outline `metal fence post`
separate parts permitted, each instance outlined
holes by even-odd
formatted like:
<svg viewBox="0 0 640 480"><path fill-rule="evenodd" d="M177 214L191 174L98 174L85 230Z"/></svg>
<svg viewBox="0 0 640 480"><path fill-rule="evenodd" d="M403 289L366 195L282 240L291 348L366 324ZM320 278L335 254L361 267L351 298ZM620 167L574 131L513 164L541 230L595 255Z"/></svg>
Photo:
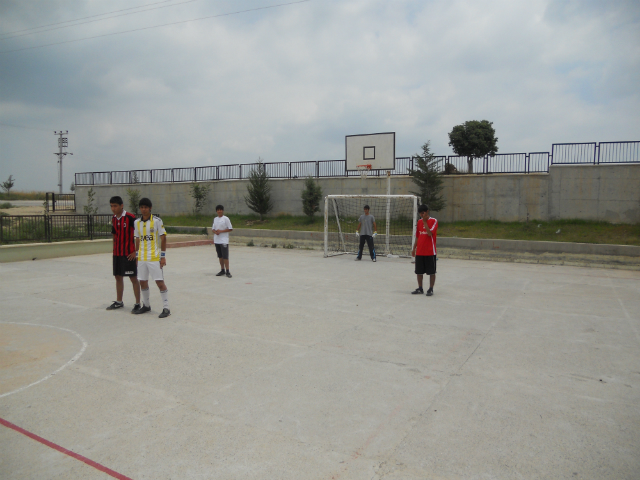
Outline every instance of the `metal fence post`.
<svg viewBox="0 0 640 480"><path fill-rule="evenodd" d="M90 240L93 240L93 224L92 220L91 215L87 215L87 229L89 236Z"/></svg>
<svg viewBox="0 0 640 480"><path fill-rule="evenodd" d="M599 166L600 160L600 143L598 143L595 148L597 149L597 163ZM594 164L596 163L594 157Z"/></svg>
<svg viewBox="0 0 640 480"><path fill-rule="evenodd" d="M315 174L316 178L319 178L319 163L317 160L315 163L316 176Z"/></svg>
<svg viewBox="0 0 640 480"><path fill-rule="evenodd" d="M3 243L3 227L4 229L3 220L3 216L0 216L0 243Z"/></svg>

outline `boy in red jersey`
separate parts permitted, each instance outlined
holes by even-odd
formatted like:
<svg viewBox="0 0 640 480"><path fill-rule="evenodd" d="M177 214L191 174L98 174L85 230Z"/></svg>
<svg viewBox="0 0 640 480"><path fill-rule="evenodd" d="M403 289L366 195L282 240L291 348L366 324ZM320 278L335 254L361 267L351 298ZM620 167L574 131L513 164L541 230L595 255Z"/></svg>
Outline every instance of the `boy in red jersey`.
<svg viewBox="0 0 640 480"><path fill-rule="evenodd" d="M416 231L416 242L412 251L412 256L415 257L415 272L417 276L418 288L412 294L423 294L423 275L426 274L430 276L430 286L426 294L428 296L433 295L433 289L436 277L436 257L437 253L436 248L436 240L438 224L437 220L429 216L429 208L425 205L419 205L418 212L422 220L418 220Z"/></svg>
<svg viewBox="0 0 640 480"><path fill-rule="evenodd" d="M116 282L117 299L106 310L113 310L124 307L123 299L124 285L123 277L126 276L130 278L136 300L132 313L140 309L140 286L137 276L136 254L134 238L134 224L136 216L124 210L122 198L118 196L115 196L110 198L110 206L114 215L112 219L113 249L113 272Z"/></svg>

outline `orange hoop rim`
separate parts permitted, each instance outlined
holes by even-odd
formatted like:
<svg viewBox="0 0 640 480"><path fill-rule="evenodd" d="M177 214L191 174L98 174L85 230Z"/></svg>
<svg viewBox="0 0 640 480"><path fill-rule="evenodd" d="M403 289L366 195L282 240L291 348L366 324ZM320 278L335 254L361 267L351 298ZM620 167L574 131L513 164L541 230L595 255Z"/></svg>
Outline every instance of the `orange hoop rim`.
<svg viewBox="0 0 640 480"><path fill-rule="evenodd" d="M356 165L356 169L359 170L372 170L372 165L370 164L363 164L361 165Z"/></svg>

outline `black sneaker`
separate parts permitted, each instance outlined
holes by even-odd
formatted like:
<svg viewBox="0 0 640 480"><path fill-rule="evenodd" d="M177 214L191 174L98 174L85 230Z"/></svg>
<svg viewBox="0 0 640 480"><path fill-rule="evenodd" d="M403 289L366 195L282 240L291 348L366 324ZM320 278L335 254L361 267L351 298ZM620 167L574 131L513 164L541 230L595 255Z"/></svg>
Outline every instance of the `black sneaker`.
<svg viewBox="0 0 640 480"><path fill-rule="evenodd" d="M411 293L415 295L416 294L423 294L424 292L422 288L417 288L417 289L411 292Z"/></svg>
<svg viewBox="0 0 640 480"><path fill-rule="evenodd" d="M354 260L359 261L362 259L360 257L355 257L357 258Z"/></svg>
<svg viewBox="0 0 640 480"><path fill-rule="evenodd" d="M217 274L215 275L217 276L224 276L226 274L224 270L222 270Z"/></svg>
<svg viewBox="0 0 640 480"><path fill-rule="evenodd" d="M105 309L108 310L113 310L125 307L123 302L114 301L110 306Z"/></svg>
<svg viewBox="0 0 640 480"><path fill-rule="evenodd" d="M165 318L171 315L170 309L164 308L162 312L159 316L158 318Z"/></svg>
<svg viewBox="0 0 640 480"><path fill-rule="evenodd" d="M432 296L434 293L432 288L429 288L427 292L426 291L426 296Z"/></svg>
<svg viewBox="0 0 640 480"><path fill-rule="evenodd" d="M132 313L136 314L140 314L145 313L151 311L150 305L148 306L142 305L139 309L132 312Z"/></svg>
<svg viewBox="0 0 640 480"><path fill-rule="evenodd" d="M133 309L132 309L131 313L135 314L141 307L141 305L139 304L135 304Z"/></svg>
<svg viewBox="0 0 640 480"><path fill-rule="evenodd" d="M231 278L232 278L232 276L230 272L226 272L226 277Z"/></svg>

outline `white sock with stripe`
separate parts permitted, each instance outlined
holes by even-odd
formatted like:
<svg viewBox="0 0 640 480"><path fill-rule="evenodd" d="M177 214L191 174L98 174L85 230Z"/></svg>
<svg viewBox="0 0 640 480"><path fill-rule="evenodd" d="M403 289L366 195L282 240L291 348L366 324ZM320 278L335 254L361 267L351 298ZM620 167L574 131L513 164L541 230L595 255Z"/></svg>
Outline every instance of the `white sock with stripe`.
<svg viewBox="0 0 640 480"><path fill-rule="evenodd" d="M149 307L150 305L150 293L148 287L146 290L144 289L141 290L141 293L143 305Z"/></svg>
<svg viewBox="0 0 640 480"><path fill-rule="evenodd" d="M164 291L160 291L160 293L163 303L163 308L169 309L168 294L168 289Z"/></svg>

